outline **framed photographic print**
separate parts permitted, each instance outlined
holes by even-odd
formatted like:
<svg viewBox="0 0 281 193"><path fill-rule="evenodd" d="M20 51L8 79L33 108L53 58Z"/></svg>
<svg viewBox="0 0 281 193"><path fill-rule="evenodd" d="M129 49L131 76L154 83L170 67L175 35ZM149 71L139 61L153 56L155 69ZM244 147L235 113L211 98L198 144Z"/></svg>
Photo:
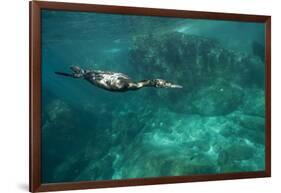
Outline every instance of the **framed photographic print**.
<svg viewBox="0 0 281 193"><path fill-rule="evenodd" d="M267 177L271 176L271 132L270 128L271 50L271 20L270 16L201 12L160 9L49 2L33 0L30 4L30 191L35 192L125 186L233 179Z"/></svg>

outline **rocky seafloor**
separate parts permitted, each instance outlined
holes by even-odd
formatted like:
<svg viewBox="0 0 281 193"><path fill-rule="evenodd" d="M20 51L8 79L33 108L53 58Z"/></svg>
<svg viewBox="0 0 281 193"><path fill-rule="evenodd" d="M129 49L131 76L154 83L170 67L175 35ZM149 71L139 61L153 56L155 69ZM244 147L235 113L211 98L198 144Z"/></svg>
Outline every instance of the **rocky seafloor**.
<svg viewBox="0 0 281 193"><path fill-rule="evenodd" d="M246 53L224 48L218 40L175 32L163 34L158 36L146 35L135 37L134 44L129 52L129 62L135 72L134 78L141 80L145 77L157 77L175 81L179 84L183 85L183 89L157 89L151 88L131 93L122 99L110 102L100 99L91 103L81 103L79 108L53 95L44 106L42 115L43 119L42 131L43 165L43 182L60 182L119 179L183 175L209 174L235 172L257 171L264 170L265 152L264 148L265 132L264 56L263 52L259 52L261 45L253 42L253 52Z"/></svg>

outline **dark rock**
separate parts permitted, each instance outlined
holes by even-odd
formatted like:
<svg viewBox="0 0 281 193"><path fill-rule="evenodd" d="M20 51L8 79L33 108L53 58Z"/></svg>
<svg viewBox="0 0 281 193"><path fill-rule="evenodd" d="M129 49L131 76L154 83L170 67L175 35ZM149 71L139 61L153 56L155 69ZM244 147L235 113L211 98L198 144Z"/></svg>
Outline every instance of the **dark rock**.
<svg viewBox="0 0 281 193"><path fill-rule="evenodd" d="M198 90L193 96L191 103L193 107L192 112L202 115L206 116L210 116L223 115L230 113L238 108L241 103L243 95L242 89L237 85L232 84L228 83L225 81L221 81L207 87L204 87Z"/></svg>
<svg viewBox="0 0 281 193"><path fill-rule="evenodd" d="M265 49L264 45L260 44L259 42L253 41L252 44L252 48L253 54L257 56L263 61L264 61L265 57Z"/></svg>
<svg viewBox="0 0 281 193"><path fill-rule="evenodd" d="M255 153L256 152L254 147L251 146L242 141L240 143L232 144L221 151L220 151L218 159L218 163L224 172L225 171L229 171L229 168L227 167L234 166L238 162L254 159ZM241 169L238 167L236 167L236 169Z"/></svg>
<svg viewBox="0 0 281 193"><path fill-rule="evenodd" d="M235 113L231 114L233 115L228 116L233 122L239 125L240 125L240 127L257 132L263 132L264 134L265 128L265 119L263 117L247 115L243 114L239 112Z"/></svg>
<svg viewBox="0 0 281 193"><path fill-rule="evenodd" d="M129 56L129 62L138 73L141 80L145 77L152 78L161 78L171 80L176 83L183 85L183 89L178 90L155 90L152 92L145 92L150 100L154 100L155 103L174 111L182 113L198 113L204 115L223 115L235 110L241 103L242 92L241 88L245 86L252 86L257 84L257 81L263 80L261 76L263 75L261 62L256 60L256 57L226 49L217 40L198 36L185 34L177 32L170 32L158 36L148 35L138 36L134 41L134 46L130 49Z"/></svg>
<svg viewBox="0 0 281 193"><path fill-rule="evenodd" d="M245 90L245 93L243 101L243 105L241 106L241 110L246 114L256 116L265 117L265 94L263 90L261 89L256 89L252 88L254 89L249 89Z"/></svg>
<svg viewBox="0 0 281 193"><path fill-rule="evenodd" d="M230 131L229 129L228 132L232 132L235 136L239 136L243 138L247 139L253 143L260 144L264 144L265 140L265 119L264 117L248 115L241 111L237 111L227 116L227 119L232 122L233 127Z"/></svg>

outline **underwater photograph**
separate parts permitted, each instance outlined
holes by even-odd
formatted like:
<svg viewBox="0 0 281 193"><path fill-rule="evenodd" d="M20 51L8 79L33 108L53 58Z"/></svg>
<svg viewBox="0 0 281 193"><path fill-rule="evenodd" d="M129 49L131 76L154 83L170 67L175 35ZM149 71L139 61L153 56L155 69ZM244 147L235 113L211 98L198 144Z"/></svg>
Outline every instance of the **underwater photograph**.
<svg viewBox="0 0 281 193"><path fill-rule="evenodd" d="M140 178L154 178L170 176L187 176L265 171L265 23L253 22L149 16L41 9L41 168L41 183L56 183L109 180L120 180Z"/></svg>

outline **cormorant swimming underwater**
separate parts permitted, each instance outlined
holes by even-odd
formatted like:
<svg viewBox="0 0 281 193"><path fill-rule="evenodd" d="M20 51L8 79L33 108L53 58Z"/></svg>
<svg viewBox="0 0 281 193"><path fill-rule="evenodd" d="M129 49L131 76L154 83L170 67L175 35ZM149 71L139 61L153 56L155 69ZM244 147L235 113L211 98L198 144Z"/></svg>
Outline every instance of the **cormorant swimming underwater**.
<svg viewBox="0 0 281 193"><path fill-rule="evenodd" d="M120 73L107 71L91 70L86 70L81 68L77 66L71 66L72 73L56 72L55 73L59 75L75 78L82 78L86 80L92 84L103 89L110 91L123 92L131 90L137 90L144 87L169 88L182 88L182 86L174 84L162 79L158 79L144 80L137 82L132 81L127 75Z"/></svg>

